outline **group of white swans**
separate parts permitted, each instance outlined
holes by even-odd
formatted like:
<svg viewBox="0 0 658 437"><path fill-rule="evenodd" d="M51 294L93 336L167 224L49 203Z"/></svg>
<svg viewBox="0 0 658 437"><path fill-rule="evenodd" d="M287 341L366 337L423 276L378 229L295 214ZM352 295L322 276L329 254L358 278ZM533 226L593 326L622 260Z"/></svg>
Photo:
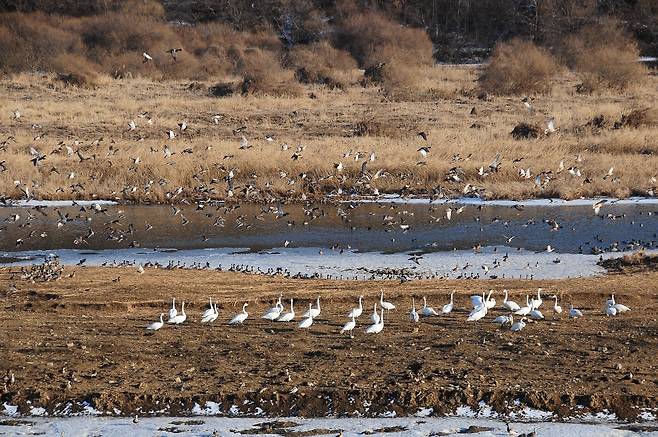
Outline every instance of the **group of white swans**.
<svg viewBox="0 0 658 437"><path fill-rule="evenodd" d="M502 326L509 325L512 332L520 332L526 325L528 318L538 321L545 318L540 309L543 303L541 293L543 289L539 288L536 297L526 296L526 303L523 307L508 298L508 290L503 290L504 298L502 302L501 309L509 311L509 315L499 315L492 322ZM492 296L494 290L490 290L488 295L484 292L480 295L471 296L472 309L467 317L466 322L476 322L484 318L488 311L496 307L496 300ZM381 332L384 327L384 310L388 311L396 309L395 305L384 300L384 294L382 290L379 301L380 312L375 302L370 319L371 323L364 331L369 334L375 334ZM290 298L290 310L285 312L281 294L275 305L267 310L260 318L278 322L290 322L295 320L294 300ZM298 324L298 328L305 329L311 327L314 321L321 314L320 298L318 297L314 305L309 302L309 309L302 316L301 320ZM339 332L346 333L351 335L356 326L356 321L363 313L363 296L358 297L358 306L352 309L347 315L348 320ZM422 317L438 316L439 314L435 309L427 305L427 299L423 296L423 307L417 310L414 297L412 297L412 307L408 318L415 323ZM180 313L176 308L175 297L169 312L169 318L166 323L174 325L180 325L186 321L185 302L182 303ZM616 302L614 294L605 302L604 313L608 316L615 316L631 309L626 306ZM209 306L201 316L200 322L205 324L214 322L220 316L217 306L210 297ZM228 321L229 325L241 325L246 321L249 315L246 310L248 303L244 303L241 311ZM148 331L157 331L165 325L164 317L166 313L160 313L160 320L145 326ZM450 301L442 307L441 313L445 315L450 314L454 307L454 290L450 295ZM562 313L562 308L558 303L558 296L553 294L553 318ZM575 319L583 316L582 311L570 305L569 312L569 318ZM521 316L521 320L514 322L513 315Z"/></svg>

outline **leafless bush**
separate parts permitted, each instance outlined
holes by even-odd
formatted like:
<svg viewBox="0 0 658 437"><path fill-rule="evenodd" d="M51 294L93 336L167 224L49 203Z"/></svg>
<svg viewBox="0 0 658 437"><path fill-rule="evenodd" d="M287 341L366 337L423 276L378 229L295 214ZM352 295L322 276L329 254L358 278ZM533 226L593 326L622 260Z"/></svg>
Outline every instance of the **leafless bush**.
<svg viewBox="0 0 658 437"><path fill-rule="evenodd" d="M500 95L519 94L550 93L552 85L552 81L561 68L551 54L531 42L518 39L514 39L508 42L498 44L489 62L483 69L479 80L481 88L487 92Z"/></svg>
<svg viewBox="0 0 658 437"><path fill-rule="evenodd" d="M328 42L324 41L304 46L299 46L295 48L288 53L286 64L295 70L295 75L300 82L309 83L325 84L331 87L343 88L349 84L352 70L353 72L357 67L356 62L347 52L333 48Z"/></svg>

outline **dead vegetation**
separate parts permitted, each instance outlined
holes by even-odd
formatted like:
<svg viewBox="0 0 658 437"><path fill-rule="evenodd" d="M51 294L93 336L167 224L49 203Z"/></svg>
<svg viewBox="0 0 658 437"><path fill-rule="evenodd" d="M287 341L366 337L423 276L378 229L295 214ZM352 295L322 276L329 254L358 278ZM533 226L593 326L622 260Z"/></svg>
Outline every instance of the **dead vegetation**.
<svg viewBox="0 0 658 437"><path fill-rule="evenodd" d="M182 199L247 199L255 201L310 198L391 193L432 197L449 196L477 196L489 198L512 198L656 195L658 159L656 112L656 77L649 77L647 87L637 92L582 94L575 93L576 78L558 79L553 94L532 99L533 112L527 110L520 98L490 95L485 101L477 98L477 67L430 67L428 84L445 94L439 100L419 98L385 99L377 87L349 86L341 90L315 84L295 84L302 92L295 98L284 85L281 97L265 96L249 88L244 96L237 82L118 80L99 74L94 87L70 87L54 75L22 75L0 81L0 164L0 195L15 198L71 199L102 198L148 202L178 202ZM511 132L523 123L533 128L514 141ZM488 168L498 153L502 163L496 172ZM31 147L44 156L35 167ZM553 117L555 132L549 132L547 121ZM425 158L417 149L431 147Z"/></svg>
<svg viewBox="0 0 658 437"><path fill-rule="evenodd" d="M622 257L606 259L598 264L604 267L610 272L615 273L631 274L632 273L654 271L658 270L658 255L654 254L648 254L642 251L639 251L632 254L624 255Z"/></svg>

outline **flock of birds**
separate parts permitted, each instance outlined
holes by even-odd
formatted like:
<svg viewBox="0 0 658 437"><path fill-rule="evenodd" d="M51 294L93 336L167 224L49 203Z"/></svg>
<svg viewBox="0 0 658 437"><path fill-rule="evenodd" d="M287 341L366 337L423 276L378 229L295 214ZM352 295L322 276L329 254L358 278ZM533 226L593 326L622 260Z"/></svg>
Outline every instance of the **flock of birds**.
<svg viewBox="0 0 658 437"><path fill-rule="evenodd" d="M504 297L500 309L508 313L493 318L492 322L502 327L509 326L512 332L520 332L525 328L528 319L535 321L545 320L545 316L540 309L544 302L542 298L542 289L538 288L536 296L527 295L524 307L509 298L507 289L503 290ZM470 297L472 307L466 319L467 322L477 322L487 316L488 312L496 307L496 300L492 295L495 290L489 290L489 294L474 295ZM384 299L384 293L382 289L378 302L373 303L373 310L369 319L371 323L365 330L365 334L377 334L384 330L384 314L397 308L394 304ZM294 308L294 299L290 299L289 310L286 311L283 302L283 296L279 295L275 305L264 312L260 318L274 322L294 322L297 315ZM167 321L164 320L165 313L161 313L159 320L146 326L146 331L157 331L167 324L180 325L188 320L185 311L185 302L182 302L181 311L177 310L175 297L173 298ZM340 330L340 334L347 333L352 337L358 320L364 313L363 295L358 297L358 306L354 307L346 314L347 320ZM309 329L320 315L322 310L319 296L315 302L309 302L308 310L303 314L297 325L299 329ZM426 297L423 297L423 306L417 309L414 296L412 299L412 305L408 319L415 324L422 318L440 315L434 308L428 305ZM631 310L629 307L617 302L613 293L610 298L606 300L603 311L608 318ZM211 296L208 308L201 314L200 323L205 324L214 322L219 316L218 304L213 302ZM247 311L248 303L242 305L242 311L233 316L228 322L229 325L241 325L250 317ZM551 295L553 301L552 312L553 320L564 312L559 304L557 295ZM441 309L441 314L449 315L455 307L453 291L450 295L450 300ZM570 305L568 315L573 320L584 316L582 311ZM514 322L514 316L521 316L520 320Z"/></svg>

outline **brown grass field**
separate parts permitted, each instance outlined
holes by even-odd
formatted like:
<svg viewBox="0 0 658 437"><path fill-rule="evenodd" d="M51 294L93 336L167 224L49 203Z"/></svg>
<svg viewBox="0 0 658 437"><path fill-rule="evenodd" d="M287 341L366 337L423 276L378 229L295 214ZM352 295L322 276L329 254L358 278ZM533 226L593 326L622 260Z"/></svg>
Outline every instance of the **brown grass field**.
<svg viewBox="0 0 658 437"><path fill-rule="evenodd" d="M196 403L219 402L224 411L236 404L242 413L253 414L258 406L270 415L380 414L394 410L398 415L413 414L421 407L433 407L436 414L453 411L456 407L485 401L501 412L513 410L515 398L525 405L567 415L607 409L622 418L635 418L643 408L658 408L656 380L658 276L653 272L559 281L419 281L411 283L295 280L210 271L148 269L140 276L134 268L69 268L58 282L34 283L22 279L18 268L0 270L0 333L0 378L0 401L19 406L22 412L41 405L51 412L62 411L66 403L87 401L101 411L121 410L122 414L145 414L154 409L163 414L185 414ZM502 288L508 288L512 299L519 301L543 286L545 321L530 323L520 334L498 329L489 321L503 311L496 309L479 324L466 323L470 294L493 288L500 307ZM299 314L318 296L322 296L322 314L309 330L259 319L279 294L296 299L296 309ZM413 295L422 306L422 296L439 311L453 288L456 292L454 313L421 320L416 326L407 319ZM143 327L168 310L173 296L186 303L188 322L177 328L167 326L148 336ZM370 336L363 332L381 288L397 308L386 315L383 333ZM353 339L338 333L359 293L365 295L364 310ZM585 317L571 321L564 313L553 320L551 294L557 294L566 313L570 302L583 311ZM610 292L633 310L617 317L606 317L601 309ZM210 295L219 305L219 319L207 327L198 321ZM247 300L250 317L241 327L228 327L227 322Z"/></svg>
<svg viewBox="0 0 658 437"><path fill-rule="evenodd" d="M478 98L477 67L438 66L427 70L427 74L401 96L376 88L353 85L344 90L304 84L303 97L235 96L220 98L209 96L208 88L215 82L117 80L101 77L93 87L66 86L51 75L24 74L0 81L0 163L0 194L10 198L75 199L105 198L131 201L174 202L180 199L224 199L231 197L260 201L324 197L328 194L363 195L390 193L432 196L477 195L488 198L576 197L605 195L619 197L656 195L658 160L657 76L650 74L645 85L624 91L580 94L575 91L576 78L563 72L552 88L552 94L534 98L532 113L523 106L520 96ZM539 127L539 138L513 139L510 133L520 121ZM31 146L46 156L36 167L32 163ZM499 152L503 161L497 173L487 168ZM557 132L544 135L549 118L554 117ZM430 145L430 154L424 159L416 149ZM250 148L240 149L242 135L248 140ZM177 125L184 121L189 127L182 133ZM230 191L226 177L232 170L233 176ZM518 172L530 168L529 179ZM171 140L166 136L169 129L177 135ZM165 158L165 145L174 154ZM416 134L426 132L427 142ZM366 174L359 171L367 160ZM131 119L137 128L128 130ZM343 163L342 172L334 166Z"/></svg>

